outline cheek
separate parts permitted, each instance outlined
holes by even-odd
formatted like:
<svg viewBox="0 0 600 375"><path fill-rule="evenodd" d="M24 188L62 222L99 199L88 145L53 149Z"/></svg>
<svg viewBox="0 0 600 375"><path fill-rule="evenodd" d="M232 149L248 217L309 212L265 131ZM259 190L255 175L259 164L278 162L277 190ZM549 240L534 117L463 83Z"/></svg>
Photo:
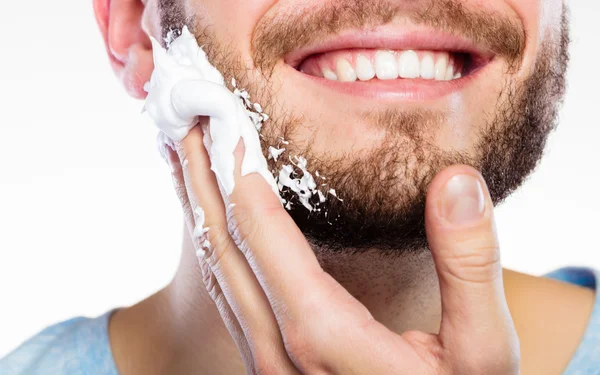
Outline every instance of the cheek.
<svg viewBox="0 0 600 375"><path fill-rule="evenodd" d="M547 30L560 23L563 6L563 0L532 0L528 1L516 0L505 0L507 5L513 9L513 10L520 18L525 27L527 34L534 39L540 35L544 35Z"/></svg>
<svg viewBox="0 0 600 375"><path fill-rule="evenodd" d="M433 133L434 139L434 144L442 150L447 151L472 152L474 148L481 140L482 134L486 134L493 120L495 120L502 103L506 99L503 93L507 88L508 82L501 66L497 66L493 71L488 72L489 78L485 80L481 79L463 92L457 94L448 98L446 107L444 111L444 124Z"/></svg>
<svg viewBox="0 0 600 375"><path fill-rule="evenodd" d="M240 53L245 58L249 55L252 35L257 24L262 17L273 5L277 3L277 0L190 0L188 13L196 16L200 24L205 25L210 25L216 34L217 40L229 43L233 43L232 47Z"/></svg>
<svg viewBox="0 0 600 375"><path fill-rule="evenodd" d="M560 28L563 7L564 5L563 0L532 0L528 1L516 0L505 0L507 5L517 14L524 27L527 38L527 45L522 66L519 76L524 79L532 74L536 59L543 41L550 36L555 34Z"/></svg>

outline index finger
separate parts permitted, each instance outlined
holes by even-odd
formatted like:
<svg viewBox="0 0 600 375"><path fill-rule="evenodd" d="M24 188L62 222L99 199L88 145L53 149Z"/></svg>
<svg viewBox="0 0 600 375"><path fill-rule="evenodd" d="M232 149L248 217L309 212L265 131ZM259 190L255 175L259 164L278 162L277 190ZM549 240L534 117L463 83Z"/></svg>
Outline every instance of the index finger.
<svg viewBox="0 0 600 375"><path fill-rule="evenodd" d="M312 305L318 299L323 307L326 302L323 295L331 286L312 249L303 234L280 202L279 197L274 194L270 186L261 175L254 173L245 176L241 176L241 163L245 149L241 141L235 152L236 165L235 172L235 188L229 200L235 204L232 213L236 228L233 236L244 254L270 300L274 310L285 308L288 315L297 313L305 313L306 303Z"/></svg>

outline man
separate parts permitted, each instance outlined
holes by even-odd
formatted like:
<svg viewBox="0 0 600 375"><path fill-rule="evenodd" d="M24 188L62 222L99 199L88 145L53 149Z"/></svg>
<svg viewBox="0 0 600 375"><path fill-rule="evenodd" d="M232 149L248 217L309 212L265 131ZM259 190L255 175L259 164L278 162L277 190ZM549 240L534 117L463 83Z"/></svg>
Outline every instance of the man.
<svg viewBox="0 0 600 375"><path fill-rule="evenodd" d="M596 274L588 269L563 269L543 279L501 269L492 208L522 183L540 158L564 91L568 40L567 13L562 1L390 0L281 1L257 0L94 0L94 8L113 68L130 94L141 99L153 68L151 37L165 41L187 24L227 82L234 78L271 117L260 130L265 151L271 146L284 153L269 160L273 172L292 165L298 177L313 174L325 199L317 195L302 203L290 188L281 189L287 212L260 176L239 174L243 144L236 150L235 188L231 196L222 196L203 143L203 129L198 125L180 142L161 142L161 149L172 170L175 188L185 213L187 228L179 271L168 287L138 304L92 320L76 319L46 329L0 362L0 373L49 374L237 374L241 373L276 374L592 374L600 373L600 308L594 293ZM192 234L201 222L199 212L203 212L208 233ZM300 156L307 159L306 171L300 171Z"/></svg>

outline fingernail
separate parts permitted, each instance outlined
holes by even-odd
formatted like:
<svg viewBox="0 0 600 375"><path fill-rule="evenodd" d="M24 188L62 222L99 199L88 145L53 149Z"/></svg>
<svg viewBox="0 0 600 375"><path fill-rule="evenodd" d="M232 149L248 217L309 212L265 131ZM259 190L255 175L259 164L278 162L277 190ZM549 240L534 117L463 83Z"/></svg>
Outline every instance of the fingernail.
<svg viewBox="0 0 600 375"><path fill-rule="evenodd" d="M440 213L445 219L455 225L464 225L480 219L483 215L485 208L485 201L483 189L481 182L474 176L466 174L453 176L446 184L442 192L440 200Z"/></svg>

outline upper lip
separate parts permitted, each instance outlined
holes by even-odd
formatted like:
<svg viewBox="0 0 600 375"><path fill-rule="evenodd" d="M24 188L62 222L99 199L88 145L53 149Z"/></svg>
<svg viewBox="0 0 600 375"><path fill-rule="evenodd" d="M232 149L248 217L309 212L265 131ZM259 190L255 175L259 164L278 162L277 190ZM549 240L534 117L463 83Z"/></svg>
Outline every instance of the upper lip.
<svg viewBox="0 0 600 375"><path fill-rule="evenodd" d="M494 53L466 38L432 29L419 29L408 30L395 27L381 27L369 30L347 30L338 34L325 38L315 43L304 46L291 52L284 57L284 62L297 69L303 61L313 55L347 49L376 49L399 50L431 50L446 51L458 53L466 53L478 59L493 59Z"/></svg>

